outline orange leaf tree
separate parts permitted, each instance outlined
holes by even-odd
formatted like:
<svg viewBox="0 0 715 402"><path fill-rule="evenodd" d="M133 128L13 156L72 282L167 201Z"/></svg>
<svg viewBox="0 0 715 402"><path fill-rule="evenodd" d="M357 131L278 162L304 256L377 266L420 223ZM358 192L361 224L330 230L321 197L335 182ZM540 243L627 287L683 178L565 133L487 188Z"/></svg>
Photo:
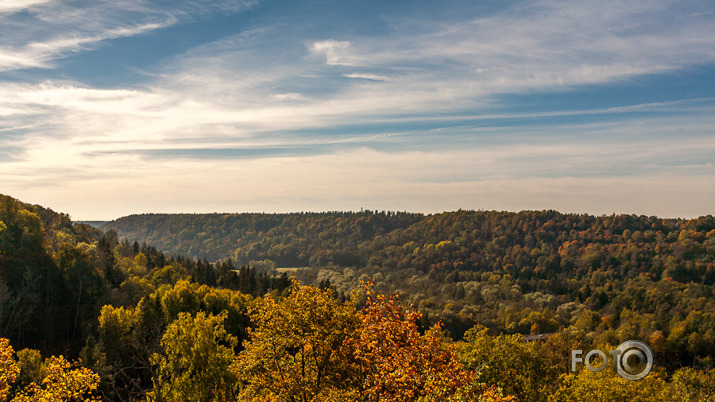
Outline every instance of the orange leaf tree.
<svg viewBox="0 0 715 402"><path fill-rule="evenodd" d="M416 323L421 313L403 307L396 296L376 295L369 284L362 286L362 296L356 292L354 302L338 303L329 290L321 290L310 286L300 287L296 281L287 297L277 300L268 297L259 302L250 314L255 326L250 332L250 340L243 343L246 349L239 354L232 368L244 382L240 400L287 401L455 401L471 401L478 400L495 402L512 400L503 397L498 389L487 388L477 383L475 373L464 368L458 361L454 348L442 346L440 326L433 327L423 335L419 333ZM364 301L362 309L358 311L355 306L358 297Z"/></svg>
<svg viewBox="0 0 715 402"><path fill-rule="evenodd" d="M436 325L421 335L416 324L422 314L418 311L404 308L399 302L396 295L385 296L376 294L369 284L363 284L362 291L366 299L365 305L359 313L360 325L350 343L362 370L363 384L362 393L366 401L385 401L448 400L473 399L477 390L475 372L466 370L458 361L454 348L442 346L440 325Z"/></svg>

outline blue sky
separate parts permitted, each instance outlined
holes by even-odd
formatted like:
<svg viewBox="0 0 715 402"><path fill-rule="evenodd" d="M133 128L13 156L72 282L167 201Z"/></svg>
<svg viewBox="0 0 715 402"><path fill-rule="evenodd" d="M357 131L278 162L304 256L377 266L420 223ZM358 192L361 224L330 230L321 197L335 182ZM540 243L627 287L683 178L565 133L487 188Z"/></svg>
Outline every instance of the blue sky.
<svg viewBox="0 0 715 402"><path fill-rule="evenodd" d="M0 193L69 213L75 219L109 219L141 212L276 212L374 209L437 212L459 209L517 210L543 209L596 214L627 213L691 218L715 212L715 11L710 1L364 1L141 1L75 1L7 0L0 2Z"/></svg>

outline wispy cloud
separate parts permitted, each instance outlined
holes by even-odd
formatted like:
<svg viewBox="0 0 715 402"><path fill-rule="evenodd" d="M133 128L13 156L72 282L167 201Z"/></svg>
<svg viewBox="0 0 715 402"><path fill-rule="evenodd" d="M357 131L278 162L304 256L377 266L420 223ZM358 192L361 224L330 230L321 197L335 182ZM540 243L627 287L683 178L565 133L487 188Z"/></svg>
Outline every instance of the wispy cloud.
<svg viewBox="0 0 715 402"><path fill-rule="evenodd" d="M281 101L305 101L309 100L299 93L292 92L290 93L281 93L273 95L274 98Z"/></svg>
<svg viewBox="0 0 715 402"><path fill-rule="evenodd" d="M151 23L139 26L117 28L108 30L100 34L88 36L78 36L54 38L45 42L34 42L18 49L0 48L0 71L27 68L52 68L51 61L66 57L71 54L92 49L100 45L104 41L117 38L137 35L172 25L176 21L168 20L161 23Z"/></svg>
<svg viewBox="0 0 715 402"><path fill-rule="evenodd" d="M38 4L47 3L53 0L3 0L0 4L0 13L14 13L28 8Z"/></svg>
<svg viewBox="0 0 715 402"><path fill-rule="evenodd" d="M611 82L645 74L661 73L701 63L712 63L715 59L715 26L711 16L693 16L686 10L679 9L680 2L666 1L633 4L625 2L571 2L541 1L526 3L491 16L456 23L446 22L427 31L409 32L409 26L399 25L400 32L407 32L388 40L381 38L351 38L350 44L336 40L317 42L326 54L327 64L340 64L338 52L350 50L349 56L365 68L390 69L402 82L409 81L412 89L423 89L423 95L439 96L439 100L455 99L461 102L469 97L532 90L564 90L581 85Z"/></svg>
<svg viewBox="0 0 715 402"><path fill-rule="evenodd" d="M351 45L349 41L338 41L331 39L327 40L313 42L310 48L313 53L317 54L324 55L328 65L355 65L360 63L360 57L354 54L351 50Z"/></svg>
<svg viewBox="0 0 715 402"><path fill-rule="evenodd" d="M4 188L30 195L52 194L57 209L77 195L102 190L104 207L119 211L126 197L147 210L158 210L167 198L186 211L181 194L216 194L215 188L226 189L224 199L207 204L206 208L267 210L294 209L356 209L362 206L433 211L451 208L552 208L598 212L634 212L635 198L644 197L643 212L669 215L664 205L675 204L676 194L656 198L654 186L677 188L690 200L672 213L691 215L707 211L699 196L713 196L707 181L714 178L713 98L684 98L664 101L617 101L602 105L517 108L505 96L576 92L601 85L623 84L650 75L681 72L715 62L715 27L706 1L683 7L680 2L562 2L543 0L503 7L479 18L444 19L386 16L393 31L385 35L360 35L350 31L320 31L272 21L159 61L137 85L94 87L78 79L0 82L0 174ZM147 1L101 2L88 7L64 8L57 3L28 1L1 5L0 69L9 72L34 67L53 69L57 60L99 48L114 39L148 34L198 17L202 3L184 2L162 9ZM11 13L27 9L26 17L46 24L20 30ZM221 2L211 6L218 13L252 6L248 2ZM604 199L599 192L611 192L613 200Z"/></svg>
<svg viewBox="0 0 715 402"><path fill-rule="evenodd" d="M386 76L376 74L362 73L352 73L343 75L347 78L363 79L375 81L386 81L390 79Z"/></svg>
<svg viewBox="0 0 715 402"><path fill-rule="evenodd" d="M15 0L3 3L0 7L0 34L3 38L0 47L0 71L30 68L52 68L51 62L79 52L95 49L108 40L139 35L174 25L181 21L193 18L197 15L219 11L224 12L250 7L255 2L231 0L197 4L192 1L178 1L169 6L161 7L151 2L143 0L128 0L119 2L102 0L72 4L56 1ZM16 11L27 10L27 14L18 19Z"/></svg>

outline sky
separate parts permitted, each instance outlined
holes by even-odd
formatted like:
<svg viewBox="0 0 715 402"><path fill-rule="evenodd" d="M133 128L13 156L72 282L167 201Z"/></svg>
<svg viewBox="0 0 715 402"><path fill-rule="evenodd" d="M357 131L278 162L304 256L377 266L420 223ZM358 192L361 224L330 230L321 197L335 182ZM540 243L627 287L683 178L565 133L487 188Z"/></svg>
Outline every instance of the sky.
<svg viewBox="0 0 715 402"><path fill-rule="evenodd" d="M281 0L102 0L82 1L0 0L0 193L69 214L75 220L110 220L129 214L155 212L274 212L327 211L364 209L434 213L460 209L513 211L552 209L567 213L611 214L620 213L690 218L715 213L715 8L710 0L461 1Z"/></svg>

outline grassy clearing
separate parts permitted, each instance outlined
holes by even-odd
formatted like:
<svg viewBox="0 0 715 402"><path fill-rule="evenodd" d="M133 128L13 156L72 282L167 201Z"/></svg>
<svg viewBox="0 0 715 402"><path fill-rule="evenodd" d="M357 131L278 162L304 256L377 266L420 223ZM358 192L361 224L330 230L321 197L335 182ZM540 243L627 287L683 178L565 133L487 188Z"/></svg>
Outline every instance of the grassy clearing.
<svg viewBox="0 0 715 402"><path fill-rule="evenodd" d="M308 267L284 267L280 268L276 268L276 272L277 271L280 273L287 273L294 272L300 270L310 268Z"/></svg>

